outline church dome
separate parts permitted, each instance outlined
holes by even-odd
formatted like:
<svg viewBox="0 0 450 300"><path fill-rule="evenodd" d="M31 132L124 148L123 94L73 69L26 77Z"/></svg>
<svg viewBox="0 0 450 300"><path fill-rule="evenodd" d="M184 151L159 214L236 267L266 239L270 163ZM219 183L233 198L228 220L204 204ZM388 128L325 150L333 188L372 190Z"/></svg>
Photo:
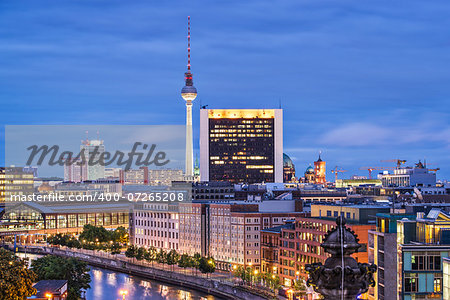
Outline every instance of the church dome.
<svg viewBox="0 0 450 300"><path fill-rule="evenodd" d="M293 162L292 161L289 156L284 153L283 154L283 167L288 168L294 168Z"/></svg>
<svg viewBox="0 0 450 300"><path fill-rule="evenodd" d="M310 166L306 169L305 173L310 174L314 173L314 168L311 166Z"/></svg>

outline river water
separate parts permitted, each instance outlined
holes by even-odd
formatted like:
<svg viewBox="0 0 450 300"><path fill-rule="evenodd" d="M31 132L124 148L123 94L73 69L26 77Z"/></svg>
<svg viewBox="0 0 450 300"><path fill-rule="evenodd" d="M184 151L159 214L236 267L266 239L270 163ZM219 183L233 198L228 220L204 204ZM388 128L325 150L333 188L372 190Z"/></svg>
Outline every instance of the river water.
<svg viewBox="0 0 450 300"><path fill-rule="evenodd" d="M159 300L163 299L172 300L217 300L220 298L193 290L159 282L145 279L140 277L90 266L91 283L90 284L91 288L86 291L86 300L122 300L122 296L118 293L122 290L127 290L126 300L137 300L152 299ZM40 256L27 254L26 256L32 260ZM24 257L24 253L20 253L19 256Z"/></svg>

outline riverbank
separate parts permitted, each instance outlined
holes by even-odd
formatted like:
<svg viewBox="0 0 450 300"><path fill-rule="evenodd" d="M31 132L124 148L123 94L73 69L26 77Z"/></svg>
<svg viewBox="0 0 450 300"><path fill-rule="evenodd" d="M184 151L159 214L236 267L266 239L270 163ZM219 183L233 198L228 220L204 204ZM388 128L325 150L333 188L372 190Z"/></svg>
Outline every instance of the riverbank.
<svg viewBox="0 0 450 300"><path fill-rule="evenodd" d="M185 274L178 272L173 272L167 268L163 269L150 266L147 263L119 255L112 255L98 251L79 249L74 250L67 248L60 248L40 246L19 246L18 251L36 254L50 254L65 257L74 257L94 266L110 270L142 277L151 280L168 283L179 286L201 291L225 299L253 299L257 300L262 299L274 299L273 294L250 290L241 286L232 284L229 280L214 279L201 277L190 274Z"/></svg>

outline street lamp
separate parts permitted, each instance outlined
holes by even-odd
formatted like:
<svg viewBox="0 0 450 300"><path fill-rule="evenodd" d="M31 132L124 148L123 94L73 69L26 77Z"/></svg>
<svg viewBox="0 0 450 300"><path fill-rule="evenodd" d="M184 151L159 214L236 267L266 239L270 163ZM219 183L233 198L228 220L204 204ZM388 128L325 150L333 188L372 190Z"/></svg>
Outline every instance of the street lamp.
<svg viewBox="0 0 450 300"><path fill-rule="evenodd" d="M120 290L120 295L122 295L123 300L125 300L125 296L129 293L128 292L127 290Z"/></svg>
<svg viewBox="0 0 450 300"><path fill-rule="evenodd" d="M49 300L52 299L52 294L50 293L45 293L45 297L49 299Z"/></svg>

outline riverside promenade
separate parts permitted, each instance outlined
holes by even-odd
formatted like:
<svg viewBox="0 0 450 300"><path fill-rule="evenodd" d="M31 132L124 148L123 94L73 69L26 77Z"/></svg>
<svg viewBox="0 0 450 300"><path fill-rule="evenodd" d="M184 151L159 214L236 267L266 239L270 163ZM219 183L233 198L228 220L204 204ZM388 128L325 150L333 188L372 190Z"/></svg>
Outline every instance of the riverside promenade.
<svg viewBox="0 0 450 300"><path fill-rule="evenodd" d="M64 257L73 257L86 262L90 265L99 267L123 273L142 277L148 279L168 283L201 291L226 299L278 299L271 292L237 284L234 281L230 273L222 272L217 272L206 275L190 268L184 269L174 265L172 266L144 261L139 261L134 258L128 258L121 254L112 255L108 253L100 251L80 249L74 249L63 247L54 247L31 245L18 245L16 249L20 252L45 255L49 254ZM7 245L12 251L13 245Z"/></svg>

